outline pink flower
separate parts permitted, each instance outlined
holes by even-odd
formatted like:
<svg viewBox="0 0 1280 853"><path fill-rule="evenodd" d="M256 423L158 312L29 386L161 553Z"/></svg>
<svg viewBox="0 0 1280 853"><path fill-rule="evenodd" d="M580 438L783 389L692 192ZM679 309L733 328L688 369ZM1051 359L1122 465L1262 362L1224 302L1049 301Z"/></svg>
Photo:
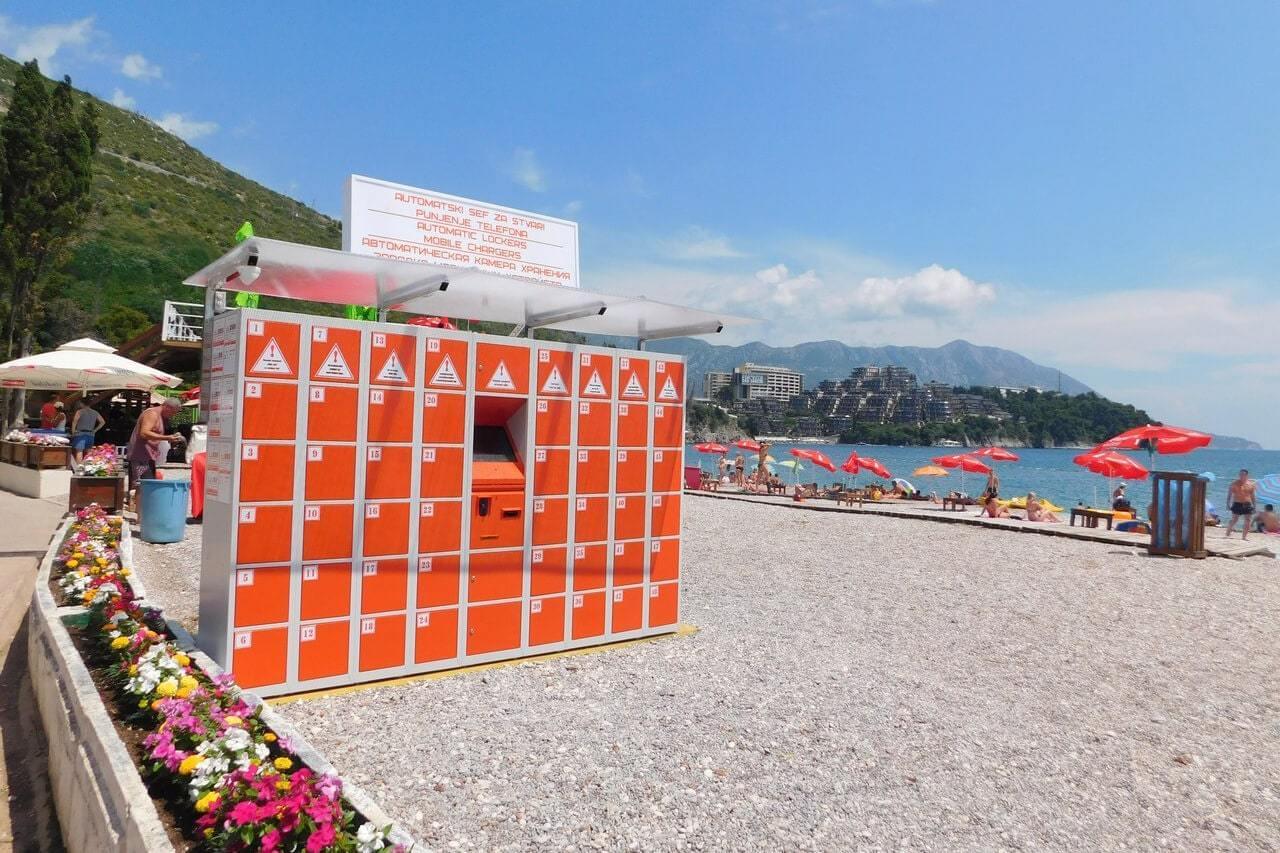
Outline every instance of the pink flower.
<svg viewBox="0 0 1280 853"><path fill-rule="evenodd" d="M263 835L260 840L261 844L260 849L263 853L273 853L278 850L282 839L281 833L277 830L273 829Z"/></svg>
<svg viewBox="0 0 1280 853"><path fill-rule="evenodd" d="M257 805L251 801L242 801L235 804L228 814L228 821L232 827L238 827L257 822L259 815L259 810Z"/></svg>
<svg viewBox="0 0 1280 853"><path fill-rule="evenodd" d="M328 824L318 826L308 837L305 849L310 853L319 853L336 841L336 833L332 825Z"/></svg>

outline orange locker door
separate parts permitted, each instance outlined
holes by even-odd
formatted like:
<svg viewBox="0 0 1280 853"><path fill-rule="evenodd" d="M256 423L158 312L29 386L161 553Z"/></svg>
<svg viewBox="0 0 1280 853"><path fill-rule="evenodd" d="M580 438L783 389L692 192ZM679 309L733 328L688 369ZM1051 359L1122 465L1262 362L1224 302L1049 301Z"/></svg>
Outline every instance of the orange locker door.
<svg viewBox="0 0 1280 853"><path fill-rule="evenodd" d="M359 649L358 658L360 671L369 671L403 666L405 661L405 644L406 616L402 613L379 616L368 616L360 618Z"/></svg>
<svg viewBox="0 0 1280 853"><path fill-rule="evenodd" d="M246 321L244 343L244 376L251 377L298 380L299 374L300 323L294 322L251 319Z"/></svg>
<svg viewBox="0 0 1280 853"><path fill-rule="evenodd" d="M471 602L518 598L522 595L523 583L523 550L493 552L473 552L469 555L467 600Z"/></svg>
<svg viewBox="0 0 1280 853"><path fill-rule="evenodd" d="M662 581L677 580L679 576L679 557L680 543L679 539L654 539L650 545L650 581Z"/></svg>
<svg viewBox="0 0 1280 853"><path fill-rule="evenodd" d="M659 447L680 447L683 441L684 430L683 411L682 406L654 405L653 418L653 445Z"/></svg>
<svg viewBox="0 0 1280 853"><path fill-rule="evenodd" d="M649 373L650 365L648 360L631 356L619 357L618 382L618 391L616 399L623 402L647 402L649 398Z"/></svg>
<svg viewBox="0 0 1280 853"><path fill-rule="evenodd" d="M606 584L607 560L606 545L599 545L575 546L574 551L573 578L573 587L575 591L603 588Z"/></svg>
<svg viewBox="0 0 1280 853"><path fill-rule="evenodd" d="M651 504L651 537L678 537L680 532L680 495L676 494L652 495Z"/></svg>
<svg viewBox="0 0 1280 853"><path fill-rule="evenodd" d="M449 498L462 496L464 452L462 447L423 447L420 452L421 475L419 493L422 498Z"/></svg>
<svg viewBox="0 0 1280 853"><path fill-rule="evenodd" d="M413 431L413 391L373 388L368 391L367 421L366 440L371 443L408 443L412 441Z"/></svg>
<svg viewBox="0 0 1280 853"><path fill-rule="evenodd" d="M470 549L508 548L524 546L524 512L525 497L523 492L495 492L482 494L473 494L471 502L472 510L470 536Z"/></svg>
<svg viewBox="0 0 1280 853"><path fill-rule="evenodd" d="M425 341L426 352L425 375L425 386L432 389L464 391L466 382L468 358L468 341L429 337Z"/></svg>
<svg viewBox="0 0 1280 853"><path fill-rule="evenodd" d="M316 323L311 329L310 358L310 378L313 382L356 383L361 371L360 353L361 347L361 332L357 329L325 326Z"/></svg>
<svg viewBox="0 0 1280 853"><path fill-rule="evenodd" d="M427 444L464 444L465 434L466 395L432 392L428 392L423 395L423 418L421 434L422 441Z"/></svg>
<svg viewBox="0 0 1280 853"><path fill-rule="evenodd" d="M648 452L643 449L632 448L617 450L615 456L615 493L630 493L643 492L647 491L648 465Z"/></svg>
<svg viewBox="0 0 1280 853"><path fill-rule="evenodd" d="M415 631L414 658L416 663L425 663L442 660L449 660L457 657L458 621L458 611L454 608L441 610L425 611L416 614L415 623Z"/></svg>
<svg viewBox="0 0 1280 853"><path fill-rule="evenodd" d="M362 552L364 556L379 556L408 554L411 504L407 501L399 502L366 503L364 509Z"/></svg>
<svg viewBox="0 0 1280 853"><path fill-rule="evenodd" d="M535 495L563 495L568 493L570 450L563 448L536 448L534 452L534 462L533 485Z"/></svg>
<svg viewBox="0 0 1280 853"><path fill-rule="evenodd" d="M365 453L365 500L408 499L411 495L411 479L413 447L404 445L367 446Z"/></svg>
<svg viewBox="0 0 1280 853"><path fill-rule="evenodd" d="M678 619L679 597L679 583L663 583L649 585L649 612L648 623L650 627L674 625Z"/></svg>
<svg viewBox="0 0 1280 853"><path fill-rule="evenodd" d="M609 493L610 464L612 453L608 448L580 449L576 451L576 492L581 495L604 494Z"/></svg>
<svg viewBox="0 0 1280 853"><path fill-rule="evenodd" d="M303 624L298 627L298 678L303 681L347 675L348 671L350 623L347 619L338 621Z"/></svg>
<svg viewBox="0 0 1280 853"><path fill-rule="evenodd" d="M529 647L563 642L565 634L565 600L563 595L544 598L535 598L529 602Z"/></svg>
<svg viewBox="0 0 1280 853"><path fill-rule="evenodd" d="M353 555L353 536L354 508L352 504L306 504L304 508L302 554L303 561L314 561L351 559Z"/></svg>
<svg viewBox="0 0 1280 853"><path fill-rule="evenodd" d="M407 604L408 560L402 559L364 560L361 567L361 613L365 614L391 611L406 610Z"/></svg>
<svg viewBox="0 0 1280 853"><path fill-rule="evenodd" d="M530 349L526 346L494 344L480 342L476 347L477 358L475 391L479 394L511 394L525 397L528 393Z"/></svg>
<svg viewBox="0 0 1280 853"><path fill-rule="evenodd" d="M423 554L458 551L461 544L461 517L462 503L458 501L422 501L419 506L419 528L418 551Z"/></svg>
<svg viewBox="0 0 1280 853"><path fill-rule="evenodd" d="M611 444L612 427L611 423L612 407L608 402L580 401L578 405L578 422L577 445L582 446L607 446Z"/></svg>
<svg viewBox="0 0 1280 853"><path fill-rule="evenodd" d="M242 627L287 622L289 617L289 589L290 574L288 566L257 568L239 568L235 573L234 627Z"/></svg>
<svg viewBox="0 0 1280 853"><path fill-rule="evenodd" d="M584 352L579 354L578 389L579 398L593 400L608 400L612 398L613 378L613 360L611 356Z"/></svg>
<svg viewBox="0 0 1280 853"><path fill-rule="evenodd" d="M599 497L576 497L574 542L596 542L608 539L609 508L609 499L606 495Z"/></svg>
<svg viewBox="0 0 1280 853"><path fill-rule="evenodd" d="M634 586L626 588L612 590L612 610L611 629L613 633L621 633L640 629L642 625L642 618L644 598L644 586Z"/></svg>
<svg viewBox="0 0 1280 853"><path fill-rule="evenodd" d="M533 548L531 554L531 595L538 596L564 592L566 588L567 564L567 547L549 547L547 548Z"/></svg>
<svg viewBox="0 0 1280 853"><path fill-rule="evenodd" d="M572 352L560 350L539 349L537 355L537 372L536 379L538 395L566 397L571 394L572 364Z"/></svg>
<svg viewBox="0 0 1280 853"><path fill-rule="evenodd" d="M618 439L617 444L621 447L644 447L648 445L649 427L649 405L644 403L622 402L617 405L618 421Z"/></svg>
<svg viewBox="0 0 1280 853"><path fill-rule="evenodd" d="M613 572L612 582L614 586L626 586L642 583L644 579L644 565L645 545L643 541L616 542L613 547L614 551Z"/></svg>
<svg viewBox="0 0 1280 853"><path fill-rule="evenodd" d="M570 444L572 421L572 402L568 400L559 400L537 399L535 406L535 444L539 446L566 446Z"/></svg>
<svg viewBox="0 0 1280 853"><path fill-rule="evenodd" d="M278 506L240 506L237 520L237 538L236 563L241 565L260 563L285 563L289 562L292 539L292 505Z"/></svg>
<svg viewBox="0 0 1280 853"><path fill-rule="evenodd" d="M282 684L286 679L288 627L251 630L238 630L233 632L233 642L231 674L240 687L258 687Z"/></svg>
<svg viewBox="0 0 1280 853"><path fill-rule="evenodd" d="M354 500L355 488L355 470L356 448L352 445L323 445L313 444L307 446L304 494L306 501Z"/></svg>
<svg viewBox="0 0 1280 853"><path fill-rule="evenodd" d="M347 561L335 563L303 564L302 569L300 615L302 620L313 620L349 616L351 611L351 562Z"/></svg>
<svg viewBox="0 0 1280 853"><path fill-rule="evenodd" d="M294 458L296 449L293 444L263 444L246 442L241 445L240 488L240 501L246 502L285 501L293 499Z"/></svg>
<svg viewBox="0 0 1280 853"><path fill-rule="evenodd" d="M666 450L658 449L653 451L653 473L652 492L675 492L680 491L683 485L683 473L681 469L682 454L677 450Z"/></svg>
<svg viewBox="0 0 1280 853"><path fill-rule="evenodd" d="M639 539L645 537L645 515L646 495L620 495L614 498L614 523L613 540L620 540Z"/></svg>
<svg viewBox="0 0 1280 853"><path fill-rule="evenodd" d="M415 381L416 361L416 335L384 332L373 332L369 335L371 340L369 370L369 381L371 385L413 387Z"/></svg>
<svg viewBox="0 0 1280 853"><path fill-rule="evenodd" d="M416 606L420 609L452 605L456 605L459 601L460 559L459 555L434 555L418 557L417 568Z"/></svg>
<svg viewBox="0 0 1280 853"><path fill-rule="evenodd" d="M568 498L549 498L535 498L533 502L532 544L536 546L566 544L568 537Z"/></svg>
<svg viewBox="0 0 1280 853"><path fill-rule="evenodd" d="M655 369L656 373L654 386L656 390L655 396L656 402L663 403L683 404L684 399L684 366L681 362L673 361L657 360Z"/></svg>
<svg viewBox="0 0 1280 853"><path fill-rule="evenodd" d="M241 433L242 440L282 440L291 441L295 439L298 401L298 387L296 383L245 380L243 390L242 424Z"/></svg>
<svg viewBox="0 0 1280 853"><path fill-rule="evenodd" d="M467 609L467 636L466 651L468 655L477 655L518 648L521 640L521 621L523 605L519 600L513 602L472 606Z"/></svg>
<svg viewBox="0 0 1280 853"><path fill-rule="evenodd" d="M308 388L308 414L307 437L310 441L354 442L357 437L357 411L359 404L359 390L354 387L342 387L313 385Z"/></svg>
<svg viewBox="0 0 1280 853"><path fill-rule="evenodd" d="M600 636L604 634L605 612L605 591L577 593L572 595L571 633L572 639L577 640Z"/></svg>

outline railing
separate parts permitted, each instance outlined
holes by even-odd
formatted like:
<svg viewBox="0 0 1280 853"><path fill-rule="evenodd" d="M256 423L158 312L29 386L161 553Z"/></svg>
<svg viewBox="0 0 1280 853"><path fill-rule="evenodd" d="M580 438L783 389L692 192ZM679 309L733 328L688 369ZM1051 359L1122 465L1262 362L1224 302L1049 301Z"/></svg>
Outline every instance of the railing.
<svg viewBox="0 0 1280 853"><path fill-rule="evenodd" d="M161 337L164 342L178 342L199 343L202 339L204 316L204 306L200 304L165 301Z"/></svg>

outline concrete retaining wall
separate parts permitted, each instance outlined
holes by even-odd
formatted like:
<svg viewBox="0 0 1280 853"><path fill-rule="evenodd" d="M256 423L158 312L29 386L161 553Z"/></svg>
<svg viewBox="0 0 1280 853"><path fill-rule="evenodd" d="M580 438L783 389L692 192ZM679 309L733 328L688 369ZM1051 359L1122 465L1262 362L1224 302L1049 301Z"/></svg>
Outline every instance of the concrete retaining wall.
<svg viewBox="0 0 1280 853"><path fill-rule="evenodd" d="M69 495L71 472L65 468L37 470L0 462L0 488L18 495L35 498L43 498L60 495Z"/></svg>

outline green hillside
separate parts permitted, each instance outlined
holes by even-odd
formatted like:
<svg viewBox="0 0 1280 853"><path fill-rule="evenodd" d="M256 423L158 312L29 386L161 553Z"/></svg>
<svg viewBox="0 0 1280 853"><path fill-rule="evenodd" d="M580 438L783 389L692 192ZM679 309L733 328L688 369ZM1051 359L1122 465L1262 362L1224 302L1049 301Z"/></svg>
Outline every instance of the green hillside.
<svg viewBox="0 0 1280 853"><path fill-rule="evenodd" d="M92 213L86 227L67 254L45 279L45 310L38 341L43 348L91 331L118 341L142 320L120 307L134 309L153 321L160 318L164 300L199 301L198 292L181 284L184 277L220 255L231 245L234 232L245 219L252 221L259 235L336 248L340 243L340 222L229 170L140 115L95 98L102 137L95 163ZM0 55L0 111L7 109L19 64ZM78 99L94 97L77 91Z"/></svg>

